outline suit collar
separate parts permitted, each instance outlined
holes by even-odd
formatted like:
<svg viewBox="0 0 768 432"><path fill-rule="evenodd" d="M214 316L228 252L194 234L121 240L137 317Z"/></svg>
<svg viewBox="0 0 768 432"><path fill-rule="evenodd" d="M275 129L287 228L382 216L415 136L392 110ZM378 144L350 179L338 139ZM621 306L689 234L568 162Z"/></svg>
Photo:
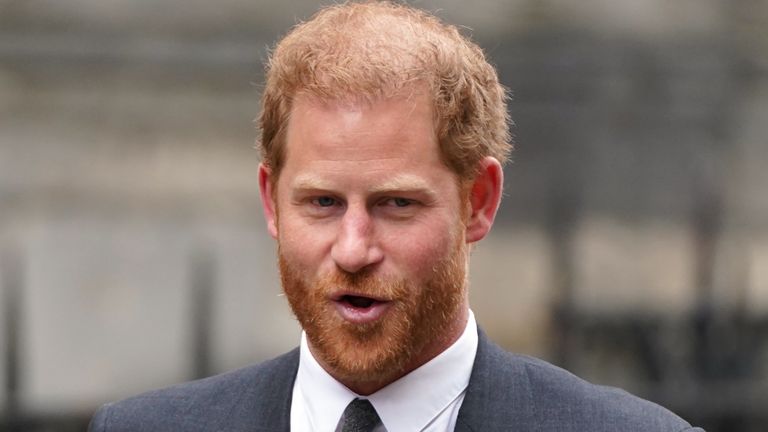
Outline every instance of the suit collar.
<svg viewBox="0 0 768 432"><path fill-rule="evenodd" d="M530 387L525 369L522 362L510 362L511 355L490 341L482 330L478 329L478 348L467 391L457 419L455 432L477 432L491 430L515 430L520 424L529 424L533 416ZM252 420L247 429L232 428L226 430L270 431L289 431L292 393L299 362L299 352L298 348L263 365L250 388L230 414L230 419L247 418Z"/></svg>
<svg viewBox="0 0 768 432"><path fill-rule="evenodd" d="M491 342L482 330L479 330L478 350L466 394L458 415L455 431L460 432L498 430L517 430L520 424L529 424L533 416L533 407L527 374L521 362L510 362L510 354Z"/></svg>
<svg viewBox="0 0 768 432"><path fill-rule="evenodd" d="M229 431L268 432L290 432L290 416L293 386L299 363L299 350L297 348L289 352L265 363L258 367L256 375L251 379L249 387L240 398L227 417L230 425L221 429ZM237 419L250 419L246 423Z"/></svg>

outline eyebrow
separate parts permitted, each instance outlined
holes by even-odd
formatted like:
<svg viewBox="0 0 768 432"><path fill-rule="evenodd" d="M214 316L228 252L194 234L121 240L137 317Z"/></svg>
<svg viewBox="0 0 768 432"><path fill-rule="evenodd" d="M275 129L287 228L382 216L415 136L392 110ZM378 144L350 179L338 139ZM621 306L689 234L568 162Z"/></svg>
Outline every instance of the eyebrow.
<svg viewBox="0 0 768 432"><path fill-rule="evenodd" d="M412 175L399 175L373 187L371 192L380 193L392 191L422 191L431 195L434 194L427 183L420 177Z"/></svg>
<svg viewBox="0 0 768 432"><path fill-rule="evenodd" d="M374 185L368 192L375 194L379 194L391 192L414 192L426 194L431 198L435 198L435 193L425 180L418 176L404 174L388 179L381 183ZM293 188L299 190L326 190L331 191L335 189L331 183L312 175L298 175L292 183Z"/></svg>

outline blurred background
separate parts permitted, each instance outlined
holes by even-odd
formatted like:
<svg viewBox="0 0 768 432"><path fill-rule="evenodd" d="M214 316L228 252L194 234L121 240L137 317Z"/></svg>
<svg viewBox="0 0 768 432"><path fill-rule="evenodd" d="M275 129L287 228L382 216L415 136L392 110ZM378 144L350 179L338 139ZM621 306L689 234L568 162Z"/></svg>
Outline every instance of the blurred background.
<svg viewBox="0 0 768 432"><path fill-rule="evenodd" d="M413 1L462 28L484 48L514 96L510 108L517 148L506 172L506 195L493 234L478 246L473 257L471 302L480 325L505 348L546 358L595 382L621 386L667 406L711 432L768 431L768 43L768 2L759 0L615 0ZM266 234L258 197L255 123L266 55L277 38L317 9L317 1L242 0L0 0L0 431L82 431L97 405L143 391L242 366L286 351L298 343L299 329L279 291L274 243Z"/></svg>

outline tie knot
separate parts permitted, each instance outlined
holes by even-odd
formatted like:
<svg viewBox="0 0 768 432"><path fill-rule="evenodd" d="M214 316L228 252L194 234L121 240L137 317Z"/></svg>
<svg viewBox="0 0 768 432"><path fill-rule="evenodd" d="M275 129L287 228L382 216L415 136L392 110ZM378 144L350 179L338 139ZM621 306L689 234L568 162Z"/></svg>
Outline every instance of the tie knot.
<svg viewBox="0 0 768 432"><path fill-rule="evenodd" d="M349 403L343 413L337 429L338 432L372 432L377 426L381 425L381 420L372 404L367 400L358 398Z"/></svg>

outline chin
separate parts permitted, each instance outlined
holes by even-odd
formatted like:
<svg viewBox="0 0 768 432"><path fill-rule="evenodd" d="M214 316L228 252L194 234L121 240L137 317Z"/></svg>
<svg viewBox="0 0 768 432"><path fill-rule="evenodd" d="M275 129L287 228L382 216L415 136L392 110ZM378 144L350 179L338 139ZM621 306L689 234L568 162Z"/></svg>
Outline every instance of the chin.
<svg viewBox="0 0 768 432"><path fill-rule="evenodd" d="M335 323L338 325L318 328L310 323L304 326L313 353L335 378L343 382L391 382L405 373L408 365L412 363L415 353L423 350L423 341L414 332L414 324L406 320L396 320L388 316L382 323L368 324Z"/></svg>

